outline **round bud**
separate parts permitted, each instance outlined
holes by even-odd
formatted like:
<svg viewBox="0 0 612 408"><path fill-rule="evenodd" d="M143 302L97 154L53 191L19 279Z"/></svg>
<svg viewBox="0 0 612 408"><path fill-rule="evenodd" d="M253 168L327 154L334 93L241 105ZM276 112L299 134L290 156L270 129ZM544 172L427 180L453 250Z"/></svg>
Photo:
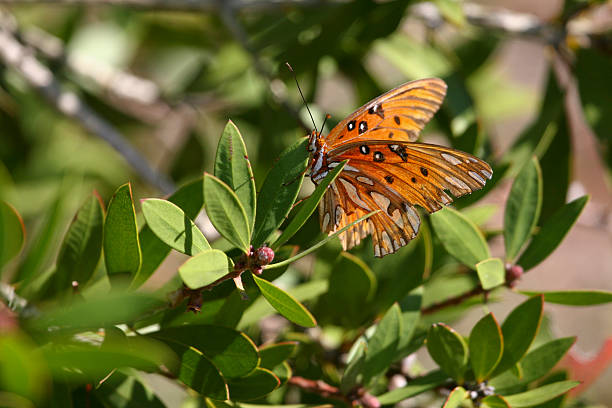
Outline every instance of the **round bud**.
<svg viewBox="0 0 612 408"><path fill-rule="evenodd" d="M270 248L266 246L262 246L255 251L255 257L256 263L260 266L268 265L269 264L273 261L274 257L274 251Z"/></svg>

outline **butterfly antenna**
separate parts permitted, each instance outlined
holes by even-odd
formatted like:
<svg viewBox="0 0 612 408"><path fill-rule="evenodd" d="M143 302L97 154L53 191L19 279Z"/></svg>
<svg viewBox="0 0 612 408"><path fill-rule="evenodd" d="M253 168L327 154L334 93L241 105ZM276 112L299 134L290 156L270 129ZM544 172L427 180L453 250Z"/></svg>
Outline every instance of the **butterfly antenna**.
<svg viewBox="0 0 612 408"><path fill-rule="evenodd" d="M293 75L299 92L302 98L308 112L313 124L316 133L319 133L316 127L315 121L306 101L302 91L299 85L296 74L291 66L288 62L285 62L285 64Z"/></svg>
<svg viewBox="0 0 612 408"><path fill-rule="evenodd" d="M326 113L325 118L321 127L321 132L323 132L326 121L331 118L331 115Z"/></svg>

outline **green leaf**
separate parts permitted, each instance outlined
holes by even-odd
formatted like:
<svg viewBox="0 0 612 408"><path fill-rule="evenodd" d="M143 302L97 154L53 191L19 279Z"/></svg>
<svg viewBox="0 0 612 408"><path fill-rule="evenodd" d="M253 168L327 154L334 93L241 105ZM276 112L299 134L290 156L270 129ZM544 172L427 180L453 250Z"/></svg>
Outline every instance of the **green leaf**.
<svg viewBox="0 0 612 408"><path fill-rule="evenodd" d="M544 152L540 157L540 164L542 172L543 186L542 205L538 225L542 226L545 223L555 219L551 216L565 204L568 194L569 185L572 179L572 172L574 152L571 139L572 139L568 116L566 111L563 108L548 130L550 130L549 141L545 147Z"/></svg>
<svg viewBox="0 0 612 408"><path fill-rule="evenodd" d="M264 297L259 297L244 313L237 327L242 328L246 328L260 321L262 318L276 313L275 309ZM327 291L327 280L314 280L294 287L288 290L288 293L298 301L303 302L316 299Z"/></svg>
<svg viewBox="0 0 612 408"><path fill-rule="evenodd" d="M7 397L10 392L38 403L42 403L41 400L51 385L50 376L38 346L32 343L30 339L22 335L15 332L4 332L0 337L0 388ZM13 406L21 406L19 403Z"/></svg>
<svg viewBox="0 0 612 408"><path fill-rule="evenodd" d="M329 241L360 222L372 216L381 210L377 210L367 214L360 218L347 225L333 234L326 237L313 246L294 256L283 261L267 265L264 270L276 268L283 267L292 263L315 251Z"/></svg>
<svg viewBox="0 0 612 408"><path fill-rule="evenodd" d="M260 348L260 354L261 360L260 367L270 370L281 380L281 385L284 385L292 375L292 371L291 368L286 360L295 350L298 342L285 342L283 343L279 343L273 344Z"/></svg>
<svg viewBox="0 0 612 408"><path fill-rule="evenodd" d="M1 199L0 202L0 273L4 265L5 265L21 251L25 240L25 227L21 218L17 211L9 204Z"/></svg>
<svg viewBox="0 0 612 408"><path fill-rule="evenodd" d="M332 272L329 278L329 288L327 294L320 299L321 304L324 309L328 311L330 317L334 317L352 327L356 327L363 323L368 316L363 313L364 302L370 301L376 290L376 279L373 273L367 265L361 260L355 256L345 252L342 252L332 267ZM346 284L350 281L350 285Z"/></svg>
<svg viewBox="0 0 612 408"><path fill-rule="evenodd" d="M255 183L251 166L247 153L245 144L239 130L233 122L229 120L226 125L218 145L214 167L214 175L230 187L230 189L234 192L245 211L249 227L249 231L253 231L255 219L256 203L256 194Z"/></svg>
<svg viewBox="0 0 612 408"><path fill-rule="evenodd" d="M439 11L446 20L455 25L459 27L464 26L466 21L465 16L463 12L463 2L459 0L435 0L434 3L437 7Z"/></svg>
<svg viewBox="0 0 612 408"><path fill-rule="evenodd" d="M55 290L60 291L70 289L72 281L77 281L81 286L88 282L95 270L100 258L102 247L104 216L103 206L100 197L95 193L81 206L65 235L57 260L54 281Z"/></svg>
<svg viewBox="0 0 612 408"><path fill-rule="evenodd" d="M446 399L445 403L443 404L443 408L456 408L462 406L462 402L469 397L467 391L462 387L458 386L453 389Z"/></svg>
<svg viewBox="0 0 612 408"><path fill-rule="evenodd" d="M399 388L383 394L377 397L377 398L381 405L391 405L440 386L446 383L448 378L446 374L441 371L434 371L422 377L411 380L405 387Z"/></svg>
<svg viewBox="0 0 612 408"><path fill-rule="evenodd" d="M164 344L142 336L122 338L125 341L104 342L102 347L95 346L87 343L65 344L49 344L42 348L47 363L54 374L66 380L73 379L77 381L90 380L99 380L105 377L114 369L126 367L130 367L149 372L155 372L161 365L170 366L177 360L175 354Z"/></svg>
<svg viewBox="0 0 612 408"><path fill-rule="evenodd" d="M503 343L502 332L500 327L492 313L490 313L485 316L475 325L470 334L469 341L469 353L471 365L477 382L481 382L485 380L499 362L502 356L503 350Z"/></svg>
<svg viewBox="0 0 612 408"><path fill-rule="evenodd" d="M90 330L97 330L98 328L132 321L149 312L165 304L165 302L146 294L138 293L112 292L85 300L76 300L67 307L61 307L46 309L44 313L35 319L28 320L27 324L31 329L47 333L50 326L55 326L54 334L61 330L79 331Z"/></svg>
<svg viewBox="0 0 612 408"><path fill-rule="evenodd" d="M296 199L303 180L303 172L308 162L307 139L303 139L283 152L266 178L259 193L257 201L257 214L252 242L256 248L262 245L274 231L280 227Z"/></svg>
<svg viewBox="0 0 612 408"><path fill-rule="evenodd" d="M384 373L395 359L397 347L401 332L401 310L397 303L387 310L387 311L376 327L374 334L367 341L367 351L365 364L363 370L364 376L363 380L365 385L371 380Z"/></svg>
<svg viewBox="0 0 612 408"><path fill-rule="evenodd" d="M277 388L280 384L280 380L269 370L262 368L258 368L253 372L245 377L238 378L228 381L228 383L230 394L230 399L233 401L246 401L260 398L268 394Z"/></svg>
<svg viewBox="0 0 612 408"><path fill-rule="evenodd" d="M479 280L483 289L488 290L503 284L505 283L505 269L502 260L498 258L489 258L476 264L476 268Z"/></svg>
<svg viewBox="0 0 612 408"><path fill-rule="evenodd" d="M431 215L431 220L437 235L448 252L457 259L474 270L477 263L490 257L490 253L484 237L477 227L464 216L455 210L445 206L443 209Z"/></svg>
<svg viewBox="0 0 612 408"><path fill-rule="evenodd" d="M66 214L69 200L72 192L73 183L66 179L60 188L49 209L45 211L40 230L34 236L30 238L30 243L20 261L20 266L16 274L12 277L13 282L19 282L18 292L24 291L33 280L44 273L48 267L48 263L55 254L57 244L61 239L61 235L64 231L65 227L62 223Z"/></svg>
<svg viewBox="0 0 612 408"><path fill-rule="evenodd" d="M609 120L612 114L612 107L609 100L610 95L606 87L600 84L605 84L608 76L606 72L612 71L612 63L606 52L600 52L594 47L581 47L576 51L575 72L585 119L593 130L599 142L599 146L597 150L603 157L608 166L608 171L612 170L612 149L610 145L612 134L612 125ZM581 7L579 3L573 12Z"/></svg>
<svg viewBox="0 0 612 408"><path fill-rule="evenodd" d="M515 308L507 317L502 325L502 330L504 345L503 354L500 362L493 372L492 377L502 373L513 366L520 361L527 351L532 343L538 331L542 317L543 307L543 298L540 296L535 296L527 300Z"/></svg>
<svg viewBox="0 0 612 408"><path fill-rule="evenodd" d="M522 382L527 383L538 380L546 375L549 371L553 369L565 354L576 341L576 337L564 337L564 338L552 340L532 350L523 357L521 361L521 368L523 372Z"/></svg>
<svg viewBox="0 0 612 408"><path fill-rule="evenodd" d="M192 289L197 289L210 284L222 277L233 271L233 261L223 252L216 249L206 249L193 257L188 259L184 264L179 267L179 274L185 285Z"/></svg>
<svg viewBox="0 0 612 408"><path fill-rule="evenodd" d="M281 364L293 354L297 348L298 342L292 341L286 341L288 342L275 343L266 345L259 348L259 352L261 360L260 365L261 367L271 369Z"/></svg>
<svg viewBox="0 0 612 408"><path fill-rule="evenodd" d="M300 206L292 220L279 237L271 246L274 249L278 248L290 239L305 223L317 207L328 187L336 178L343 169L347 161L344 161L338 165L331 171L327 175L317 186L314 191Z"/></svg>
<svg viewBox="0 0 612 408"><path fill-rule="evenodd" d="M266 280L253 275L253 277L263 296L278 312L289 320L304 327L315 327L317 323L315 319L309 311L298 301L288 293L275 286Z"/></svg>
<svg viewBox="0 0 612 408"><path fill-rule="evenodd" d="M420 312L422 304L422 295L423 289L422 287L418 287L405 296L399 303L401 311L401 330L400 339L397 347L399 354L403 355L404 351L409 348L420 318Z"/></svg>
<svg viewBox="0 0 612 408"><path fill-rule="evenodd" d="M563 394L579 385L580 381L562 381L542 386L538 388L521 393L507 396L504 397L508 404L513 408L531 407L532 406L543 403Z"/></svg>
<svg viewBox="0 0 612 408"><path fill-rule="evenodd" d="M503 375L494 380L490 383L498 392L502 393L508 389L515 389L516 385L526 385L545 376L553 369L574 343L576 339L573 337L569 337L552 340L532 350L521 359L520 364L522 376L519 378L513 376L513 380L510 380Z"/></svg>
<svg viewBox="0 0 612 408"><path fill-rule="evenodd" d="M258 351L251 339L243 333L225 327L206 325L189 325L169 328L150 334L151 337L168 342L172 342L196 349L212 362L225 378L236 378L246 376L253 372L260 362Z"/></svg>
<svg viewBox="0 0 612 408"><path fill-rule="evenodd" d="M575 223L587 202L589 197L584 196L566 204L555 213L542 227L537 235L535 235L529 245L516 263L522 266L526 271L536 266L552 253L562 241L567 233Z"/></svg>
<svg viewBox="0 0 612 408"><path fill-rule="evenodd" d="M188 216L176 205L168 201L160 199L147 199L142 202L142 211L148 226L163 242L172 248L182 253L189 255L195 255L207 249L211 248L208 242L200 230Z"/></svg>
<svg viewBox="0 0 612 408"><path fill-rule="evenodd" d="M158 238L152 231L147 224L141 230L139 236L142 251L143 261L139 272L134 278L132 282L132 287L136 288L145 282L153 273L170 252L170 247ZM175 204L184 211L185 215L190 219L194 219L200 211L203 205L203 180L201 177L181 187L173 194L167 200Z"/></svg>
<svg viewBox="0 0 612 408"><path fill-rule="evenodd" d="M460 384L464 382L464 376L468 357L467 353L468 349L466 344L463 338L451 328L441 322L430 326L427 336L427 349L430 355L440 368L454 379Z"/></svg>
<svg viewBox="0 0 612 408"><path fill-rule="evenodd" d="M116 191L109 204L106 218L104 226L104 239L103 243L106 268L109 275L126 274L132 276L136 275L140 267L142 261L134 208L130 183L126 183Z"/></svg>
<svg viewBox="0 0 612 408"><path fill-rule="evenodd" d="M527 296L544 295L544 302L559 304L574 306L587 306L603 304L612 302L612 292L592 290L575 290L571 291L552 291L548 292L530 291L520 291L518 292Z"/></svg>
<svg viewBox="0 0 612 408"><path fill-rule="evenodd" d="M205 208L211 222L222 236L245 253L249 252L250 232L247 217L244 209L235 193L223 182L217 178L205 172L204 177L204 198Z"/></svg>
<svg viewBox="0 0 612 408"><path fill-rule="evenodd" d="M513 261L531 234L538 220L542 202L542 176L540 167L537 158L534 156L523 168L517 177L512 186L506 205L504 217L504 238L506 254L506 260Z"/></svg>
<svg viewBox="0 0 612 408"><path fill-rule="evenodd" d="M358 339L351 357L343 374L340 386L341 391L345 394L349 393L354 387L364 382L363 375L364 368L367 356L366 355L367 345L365 341L361 339Z"/></svg>
<svg viewBox="0 0 612 408"><path fill-rule="evenodd" d="M481 406L484 408L510 408L510 407L507 402L502 396L498 395L492 395L486 397L481 400Z"/></svg>

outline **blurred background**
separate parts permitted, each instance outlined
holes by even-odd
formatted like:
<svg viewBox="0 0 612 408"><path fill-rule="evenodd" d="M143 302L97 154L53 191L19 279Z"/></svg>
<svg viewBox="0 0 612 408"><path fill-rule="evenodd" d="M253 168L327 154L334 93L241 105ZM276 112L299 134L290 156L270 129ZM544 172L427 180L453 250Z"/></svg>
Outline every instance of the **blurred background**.
<svg viewBox="0 0 612 408"><path fill-rule="evenodd" d="M356 108L389 89L406 81L433 76L444 78L449 86L447 101L423 134L424 141L452 146L482 156L506 176L477 204L488 208L487 230L501 230L504 205L513 176L531 153L540 156L544 180L543 220L565 201L587 194L592 197L576 225L554 254L520 281L519 289L550 290L587 288L612 290L612 84L612 2L567 0L466 1L440 0L429 2L403 1L230 0L78 0L47 2L4 1L0 7L0 197L13 204L24 218L31 238L20 268L43 269L51 262L71 217L90 192L95 188L106 202L119 185L131 180L136 198L163 196L212 167L217 141L227 120L231 118L243 133L258 186L280 152L313 128L285 60L292 64L318 127L329 112L327 131ZM607 306L580 309L546 304L546 310L555 336L579 336L567 364L583 378L587 399L612 407L612 314ZM147 284L153 288L164 283L183 259L176 255L165 262L166 272ZM500 317L521 299L509 296L490 308ZM475 324L476 314L455 326L464 334ZM209 238L216 236L204 216L198 220ZM494 256L503 254L503 240L497 236L494 241ZM318 223L313 217L304 234L316 234ZM303 196L313 189L306 181Z"/></svg>

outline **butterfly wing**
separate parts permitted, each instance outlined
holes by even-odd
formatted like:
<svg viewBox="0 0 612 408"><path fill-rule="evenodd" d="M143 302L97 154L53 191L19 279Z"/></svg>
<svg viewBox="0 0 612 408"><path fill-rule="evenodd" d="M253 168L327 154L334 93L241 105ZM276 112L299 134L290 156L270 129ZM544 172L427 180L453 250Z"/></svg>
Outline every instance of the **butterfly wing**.
<svg viewBox="0 0 612 408"><path fill-rule="evenodd" d="M394 143L366 142L361 144L351 144L338 149L328 157L330 167L348 158L348 163L326 194L320 208L320 219L323 232L333 232L373 210L380 208L381 212L348 230L340 237L344 248L348 249L359 243L360 239L371 233L373 237L375 256L382 256L394 252L416 236L420 221L413 205L417 205L432 213L453 201L446 191L457 197L470 193L483 187L492 174L490 166L485 162L469 154L441 146L418 143Z"/></svg>
<svg viewBox="0 0 612 408"><path fill-rule="evenodd" d="M447 87L443 80L435 78L408 82L378 97L367 103L334 127L325 140L328 146L332 149L358 141L373 140L387 140L395 142L412 142L417 139L419 133L438 109L445 96Z"/></svg>

